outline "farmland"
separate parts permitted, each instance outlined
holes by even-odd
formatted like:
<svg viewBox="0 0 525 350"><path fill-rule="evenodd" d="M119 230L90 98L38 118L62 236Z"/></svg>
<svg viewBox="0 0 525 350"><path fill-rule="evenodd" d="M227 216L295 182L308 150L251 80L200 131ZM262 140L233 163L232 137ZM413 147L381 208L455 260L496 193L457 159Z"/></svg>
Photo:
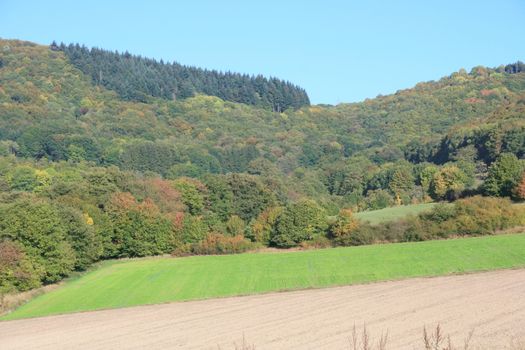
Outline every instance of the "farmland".
<svg viewBox="0 0 525 350"><path fill-rule="evenodd" d="M241 349L243 335L248 345L260 349L347 349L354 324L360 333L365 322L374 345L382 332L388 331L387 349L423 349L422 334L423 326L434 327L439 322L445 334L450 336L454 345L462 347L464 338L474 329L470 349L518 349L525 339L525 300L522 296L525 285L525 268L430 278L421 278L339 287L185 302L107 310L4 322L0 322L0 335L3 350L27 349L80 350L95 350L123 348L148 349Z"/></svg>
<svg viewBox="0 0 525 350"><path fill-rule="evenodd" d="M515 234L448 240L378 245L281 253L264 253L221 256L204 256L181 258L154 258L103 262L101 267L67 283L62 287L36 298L3 318L8 320L73 312L219 297L253 294L277 291L345 285L423 276L432 276L525 266L525 234Z"/></svg>

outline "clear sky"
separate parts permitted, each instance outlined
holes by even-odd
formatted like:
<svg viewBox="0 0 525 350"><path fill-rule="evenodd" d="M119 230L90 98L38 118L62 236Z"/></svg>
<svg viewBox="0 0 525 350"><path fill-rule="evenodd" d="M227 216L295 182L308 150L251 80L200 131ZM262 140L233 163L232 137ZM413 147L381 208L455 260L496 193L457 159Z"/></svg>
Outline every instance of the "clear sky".
<svg viewBox="0 0 525 350"><path fill-rule="evenodd" d="M109 0L71 1L47 1L0 0L0 37L23 39L48 45L52 40L78 43L119 51L127 50L132 53L207 68L273 76L292 81L306 89L313 103L328 103L351 102L413 86L416 82L437 79L461 68L469 69L477 65L496 66L525 59L525 0L421 0L417 1L285 0L233 0L113 1Z"/></svg>

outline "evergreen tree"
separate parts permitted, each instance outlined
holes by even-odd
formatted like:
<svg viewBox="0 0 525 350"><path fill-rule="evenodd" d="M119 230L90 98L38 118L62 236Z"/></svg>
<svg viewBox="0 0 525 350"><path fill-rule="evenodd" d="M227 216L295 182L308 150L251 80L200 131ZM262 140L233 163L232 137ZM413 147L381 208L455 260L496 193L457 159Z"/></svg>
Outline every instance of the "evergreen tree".
<svg viewBox="0 0 525 350"><path fill-rule="evenodd" d="M184 99L199 94L216 96L224 100L258 106L280 112L290 108L296 109L310 104L308 96L304 89L285 81L274 78L267 79L259 75L255 77L250 75L228 72L223 73L213 70L209 70L151 59L133 55L128 52L120 53L94 48L90 49L77 44L63 45L58 46L54 41L49 47L53 50L61 50L66 54L71 62L84 73L92 77L94 83L116 91L125 99L147 103L150 96L168 99Z"/></svg>

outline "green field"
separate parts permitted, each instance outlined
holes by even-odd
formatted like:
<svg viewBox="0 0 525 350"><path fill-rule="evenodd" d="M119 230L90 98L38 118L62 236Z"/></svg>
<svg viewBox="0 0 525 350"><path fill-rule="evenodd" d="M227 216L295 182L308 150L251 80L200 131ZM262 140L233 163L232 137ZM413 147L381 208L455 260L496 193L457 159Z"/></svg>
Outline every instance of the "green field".
<svg viewBox="0 0 525 350"><path fill-rule="evenodd" d="M412 214L413 215L432 209L437 203L424 203L422 204L418 204L390 207L378 210L368 211L361 212L355 213L355 217L365 221L368 221L372 224L378 224L378 223L396 220Z"/></svg>
<svg viewBox="0 0 525 350"><path fill-rule="evenodd" d="M155 258L106 262L99 268L68 282L64 286L36 298L2 319L13 319L81 311L207 298L249 294L290 289L321 287L423 276L428 276L525 266L525 234L514 234L473 238L341 248L281 253L258 253L222 256L204 256L181 258Z"/></svg>

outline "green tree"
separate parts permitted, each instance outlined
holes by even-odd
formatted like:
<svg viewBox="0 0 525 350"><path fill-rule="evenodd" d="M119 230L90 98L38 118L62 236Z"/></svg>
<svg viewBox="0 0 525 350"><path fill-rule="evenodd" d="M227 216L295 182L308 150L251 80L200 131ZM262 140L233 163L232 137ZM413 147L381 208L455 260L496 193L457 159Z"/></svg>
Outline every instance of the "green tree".
<svg viewBox="0 0 525 350"><path fill-rule="evenodd" d="M274 229L271 236L271 241L275 246L285 248L292 247L304 241L310 240L323 233L327 226L325 211L315 202L311 200L302 200L302 201L288 205L284 209L281 215L277 218Z"/></svg>
<svg viewBox="0 0 525 350"><path fill-rule="evenodd" d="M204 172L201 168L189 162L186 163L181 163L173 165L169 170L166 177L169 179L176 179L180 177L198 178L204 174Z"/></svg>
<svg viewBox="0 0 525 350"><path fill-rule="evenodd" d="M8 182L10 185L11 189L19 191L26 191L30 192L34 191L38 184L36 173L34 169L28 166L19 166L14 169L11 173L8 178Z"/></svg>
<svg viewBox="0 0 525 350"><path fill-rule="evenodd" d="M427 165L422 168L417 175L417 181L422 188L424 193L426 196L430 195L431 191L431 186L434 176L439 170L438 166L432 165Z"/></svg>
<svg viewBox="0 0 525 350"><path fill-rule="evenodd" d="M465 173L455 165L449 165L442 168L434 174L430 188L430 192L435 199L453 199L457 198L461 191L465 190L465 184L467 183L468 179Z"/></svg>
<svg viewBox="0 0 525 350"><path fill-rule="evenodd" d="M58 213L67 233L67 240L75 252L76 257L75 262L75 268L79 270L85 270L94 262L98 260L103 253L103 249L102 240L96 234L95 228L93 226L93 220L89 215L85 215L76 209L68 207L58 207Z"/></svg>
<svg viewBox="0 0 525 350"><path fill-rule="evenodd" d="M244 221L238 216L234 215L230 217L226 223L226 233L231 236L244 235L245 229L246 229L246 225Z"/></svg>
<svg viewBox="0 0 525 350"><path fill-rule="evenodd" d="M75 253L68 241L67 236L68 232L60 217L59 213L54 206L43 200L32 198L26 198L0 207L0 241L8 239L18 243L23 247L24 251L31 259L36 269L43 269L44 273L42 280L46 283L56 282L69 274L75 266Z"/></svg>
<svg viewBox="0 0 525 350"><path fill-rule="evenodd" d="M269 207L259 214L257 218L252 221L250 225L247 233L247 237L256 242L260 242L266 244L266 245L270 244L271 234L275 224L277 220L283 211L283 207Z"/></svg>
<svg viewBox="0 0 525 350"><path fill-rule="evenodd" d="M184 244L191 243L197 243L204 239L207 236L209 229L204 220L200 217L189 215L184 215L182 229L179 231L180 239Z"/></svg>
<svg viewBox="0 0 525 350"><path fill-rule="evenodd" d="M167 218L161 214L158 208L151 200L147 199L139 204L132 195L128 193L119 193L112 196L111 202L109 208L113 231L112 240L115 244L116 252L120 257L139 257L169 253L175 248L175 237L172 222Z"/></svg>
<svg viewBox="0 0 525 350"><path fill-rule="evenodd" d="M139 210L133 210L125 213L123 220L117 220L114 225L114 229L117 235L123 238L120 251L120 257L139 257L166 254L172 252L174 245L174 240L172 227L170 221L159 214L155 215L147 214Z"/></svg>
<svg viewBox="0 0 525 350"><path fill-rule="evenodd" d="M253 218L257 217L264 209L276 202L275 196L256 176L243 174L230 174L228 177L228 183L231 189L233 196L233 212L246 222L248 222Z"/></svg>
<svg viewBox="0 0 525 350"><path fill-rule="evenodd" d="M209 209L218 215L225 222L233 213L234 209L233 198L234 200L234 195L226 177L221 175L208 175L204 178L204 182L208 190L208 195Z"/></svg>
<svg viewBox="0 0 525 350"><path fill-rule="evenodd" d="M394 200L390 193L385 190L380 189L378 190L371 190L367 192L366 201L368 208L374 210L381 209L385 208L394 204Z"/></svg>
<svg viewBox="0 0 525 350"><path fill-rule="evenodd" d="M201 183L199 181L188 178L181 178L173 181L174 188L180 192L182 201L187 207L190 214L195 215L201 214L205 206L205 201L203 193L206 187Z"/></svg>
<svg viewBox="0 0 525 350"><path fill-rule="evenodd" d="M523 162L519 160L514 154L504 153L490 166L487 178L483 186L483 189L486 194L494 196L511 196L513 190L519 182L524 170Z"/></svg>

